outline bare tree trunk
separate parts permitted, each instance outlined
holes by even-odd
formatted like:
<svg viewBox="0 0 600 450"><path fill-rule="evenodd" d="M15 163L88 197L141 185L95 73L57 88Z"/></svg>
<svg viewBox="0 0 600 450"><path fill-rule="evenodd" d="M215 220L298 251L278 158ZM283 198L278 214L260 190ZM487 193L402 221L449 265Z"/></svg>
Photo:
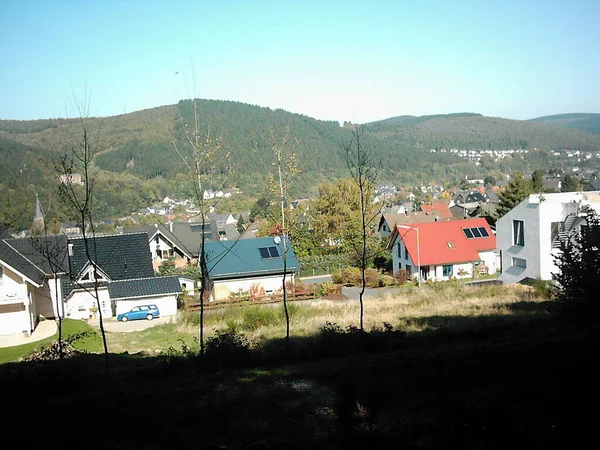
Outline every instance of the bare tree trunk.
<svg viewBox="0 0 600 450"><path fill-rule="evenodd" d="M89 238L87 232L88 224L91 231L91 237L95 257L96 253L96 237L92 218L93 212L94 184L90 171L93 159L97 152L97 142L92 142L88 121L89 113L89 99L86 91L86 97L83 104L75 98L75 106L79 114L79 119L82 131L82 141L76 146L71 143L72 151L70 158L66 156L61 158L61 174L66 176L66 182L60 184L60 191L64 199L77 213L79 225L81 225L86 258L89 265L93 267L93 290L85 289L94 298L99 316L99 324L103 344L105 367L107 377L109 370L109 359L107 341L103 321L103 313L98 290L98 274L96 264L91 252ZM82 170L83 192L73 183L72 176L75 163L80 167L76 168ZM77 274L69 274L73 277Z"/></svg>
<svg viewBox="0 0 600 450"><path fill-rule="evenodd" d="M348 169L359 190L359 204L361 216L361 247L357 252L359 257L361 273L361 289L359 293L360 313L360 330L364 332L364 295L366 288L366 275L367 263L369 258L368 239L368 228L373 218L368 219L368 197L374 186L375 181L377 177L377 169L373 168L372 154L364 147L363 138L364 129L358 126L351 130L352 137L351 141L344 146L346 152Z"/></svg>

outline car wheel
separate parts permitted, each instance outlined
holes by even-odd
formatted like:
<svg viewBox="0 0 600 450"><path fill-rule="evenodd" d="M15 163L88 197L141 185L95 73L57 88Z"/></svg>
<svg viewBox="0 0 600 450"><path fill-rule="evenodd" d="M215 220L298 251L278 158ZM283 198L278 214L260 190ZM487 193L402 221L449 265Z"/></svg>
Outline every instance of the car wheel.
<svg viewBox="0 0 600 450"><path fill-rule="evenodd" d="M127 322L128 320L127 316L123 316L125 317L122 317L121 321L123 322Z"/></svg>
<svg viewBox="0 0 600 450"><path fill-rule="evenodd" d="M151 321L153 319L153 315L152 314L148 314L147 316L147 320Z"/></svg>

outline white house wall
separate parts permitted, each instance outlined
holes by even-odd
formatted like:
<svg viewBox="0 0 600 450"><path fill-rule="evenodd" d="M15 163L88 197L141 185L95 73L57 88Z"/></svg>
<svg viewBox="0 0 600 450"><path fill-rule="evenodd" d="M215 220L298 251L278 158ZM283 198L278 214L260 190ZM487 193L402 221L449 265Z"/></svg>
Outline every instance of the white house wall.
<svg viewBox="0 0 600 450"><path fill-rule="evenodd" d="M151 305L156 305L159 310L161 316L171 316L177 314L177 295L164 296L150 297L141 299L123 300L116 300L116 309L117 315L130 311L134 306Z"/></svg>
<svg viewBox="0 0 600 450"><path fill-rule="evenodd" d="M516 283L525 278L552 280L552 274L558 271L553 256L558 254L558 249L552 249L551 234L551 222L563 222L569 214L574 212L576 206L573 200L579 200L583 197L581 193L561 193L559 194L546 194L553 197L548 201L540 200L540 195L533 195L528 197L504 216L497 223L497 247L501 251L502 265L502 273L499 278L503 283ZM513 245L513 220L522 220L524 224L524 246ZM526 261L526 268L514 266L512 260L516 257ZM590 201L589 206L600 212L600 203Z"/></svg>
<svg viewBox="0 0 600 450"><path fill-rule="evenodd" d="M249 291L252 285L257 283L261 285L267 294L282 289L282 281L283 275L277 275L275 276L271 276L233 280L214 281L214 289L215 301L224 300L228 299L231 293L236 293L240 291ZM289 280L293 281L293 274L288 274L286 278L286 282Z"/></svg>
<svg viewBox="0 0 600 450"><path fill-rule="evenodd" d="M66 302L66 309L67 317L75 319L88 319L93 315L92 308L97 307L96 300L91 293L82 291L73 293L72 297ZM103 318L113 317L111 303L107 287L101 287L98 292L99 300L102 307L102 312Z"/></svg>
<svg viewBox="0 0 600 450"><path fill-rule="evenodd" d="M0 313L0 335L9 335L21 333L24 331L31 333L35 328L37 317L35 306L32 301L33 295L33 290L25 280L20 276L7 267L3 267L0 288L0 305L22 305L23 311Z"/></svg>

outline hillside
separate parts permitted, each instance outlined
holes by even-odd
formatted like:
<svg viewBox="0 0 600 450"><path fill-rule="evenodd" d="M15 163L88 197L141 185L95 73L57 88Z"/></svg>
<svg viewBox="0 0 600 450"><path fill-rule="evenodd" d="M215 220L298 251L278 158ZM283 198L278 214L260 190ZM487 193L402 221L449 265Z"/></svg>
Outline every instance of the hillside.
<svg viewBox="0 0 600 450"><path fill-rule="evenodd" d="M575 149L600 152L600 136L575 129L554 126L543 123L487 117L471 113L416 117L402 116L365 124L364 143L372 151L374 160L381 162L380 181L412 185L434 182L441 183L462 179L466 174L483 177L493 171L497 174L516 169L526 171L536 167L549 168L550 152L531 152L524 157L509 158L499 161L490 160L480 167L449 153L431 153L430 149L452 148L467 149ZM192 101L186 100L179 103L112 117L89 119L89 127L94 137L98 136L98 154L94 162L95 168L99 170L97 187L103 201L96 202L104 218L125 215L166 195L186 195L182 174L187 173L185 164L172 146L174 141L184 156L190 157L191 149L185 138L185 130L189 130L193 121ZM197 100L197 106L202 129L211 128L213 138L218 138L224 150L230 152L235 171L227 183L241 188L248 196L258 197L268 190L266 171L273 159L271 139L289 133L290 149L297 153L301 174L292 187L291 196L307 195L319 182L348 175L343 144L350 141L351 136L348 126L340 127L337 122L317 120L303 115L231 101ZM0 155L4 172L0 182L13 189L25 181L41 193L55 189L56 172L55 166L59 156L64 154L69 145L78 145L82 128L78 119L48 119L32 121L0 120ZM28 180L18 175L23 168L27 168Z"/></svg>
<svg viewBox="0 0 600 450"><path fill-rule="evenodd" d="M591 133L600 134L600 113L573 113L569 114L564 114L547 116L531 119L531 122L543 123L548 125L552 125L577 129Z"/></svg>
<svg viewBox="0 0 600 450"><path fill-rule="evenodd" d="M600 137L580 130L559 128L542 123L488 117L472 114L444 115L415 117L398 121L394 118L367 124L367 130L386 140L393 142L400 146L407 146L414 149L446 148L487 149L534 148L550 150L567 149L576 149L597 152L600 148Z"/></svg>

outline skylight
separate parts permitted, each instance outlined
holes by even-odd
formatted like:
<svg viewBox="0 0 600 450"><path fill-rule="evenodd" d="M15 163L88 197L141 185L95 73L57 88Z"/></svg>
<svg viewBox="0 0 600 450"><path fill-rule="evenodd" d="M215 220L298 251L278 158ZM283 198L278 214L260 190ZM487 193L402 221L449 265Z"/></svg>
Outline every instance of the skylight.
<svg viewBox="0 0 600 450"><path fill-rule="evenodd" d="M484 238L489 237L489 233L485 227L471 227L467 228L462 228L464 234L467 239L482 238Z"/></svg>
<svg viewBox="0 0 600 450"><path fill-rule="evenodd" d="M259 251L262 259L264 259L279 258L280 256L278 249L274 246L270 246L272 247L263 247L259 248Z"/></svg>

